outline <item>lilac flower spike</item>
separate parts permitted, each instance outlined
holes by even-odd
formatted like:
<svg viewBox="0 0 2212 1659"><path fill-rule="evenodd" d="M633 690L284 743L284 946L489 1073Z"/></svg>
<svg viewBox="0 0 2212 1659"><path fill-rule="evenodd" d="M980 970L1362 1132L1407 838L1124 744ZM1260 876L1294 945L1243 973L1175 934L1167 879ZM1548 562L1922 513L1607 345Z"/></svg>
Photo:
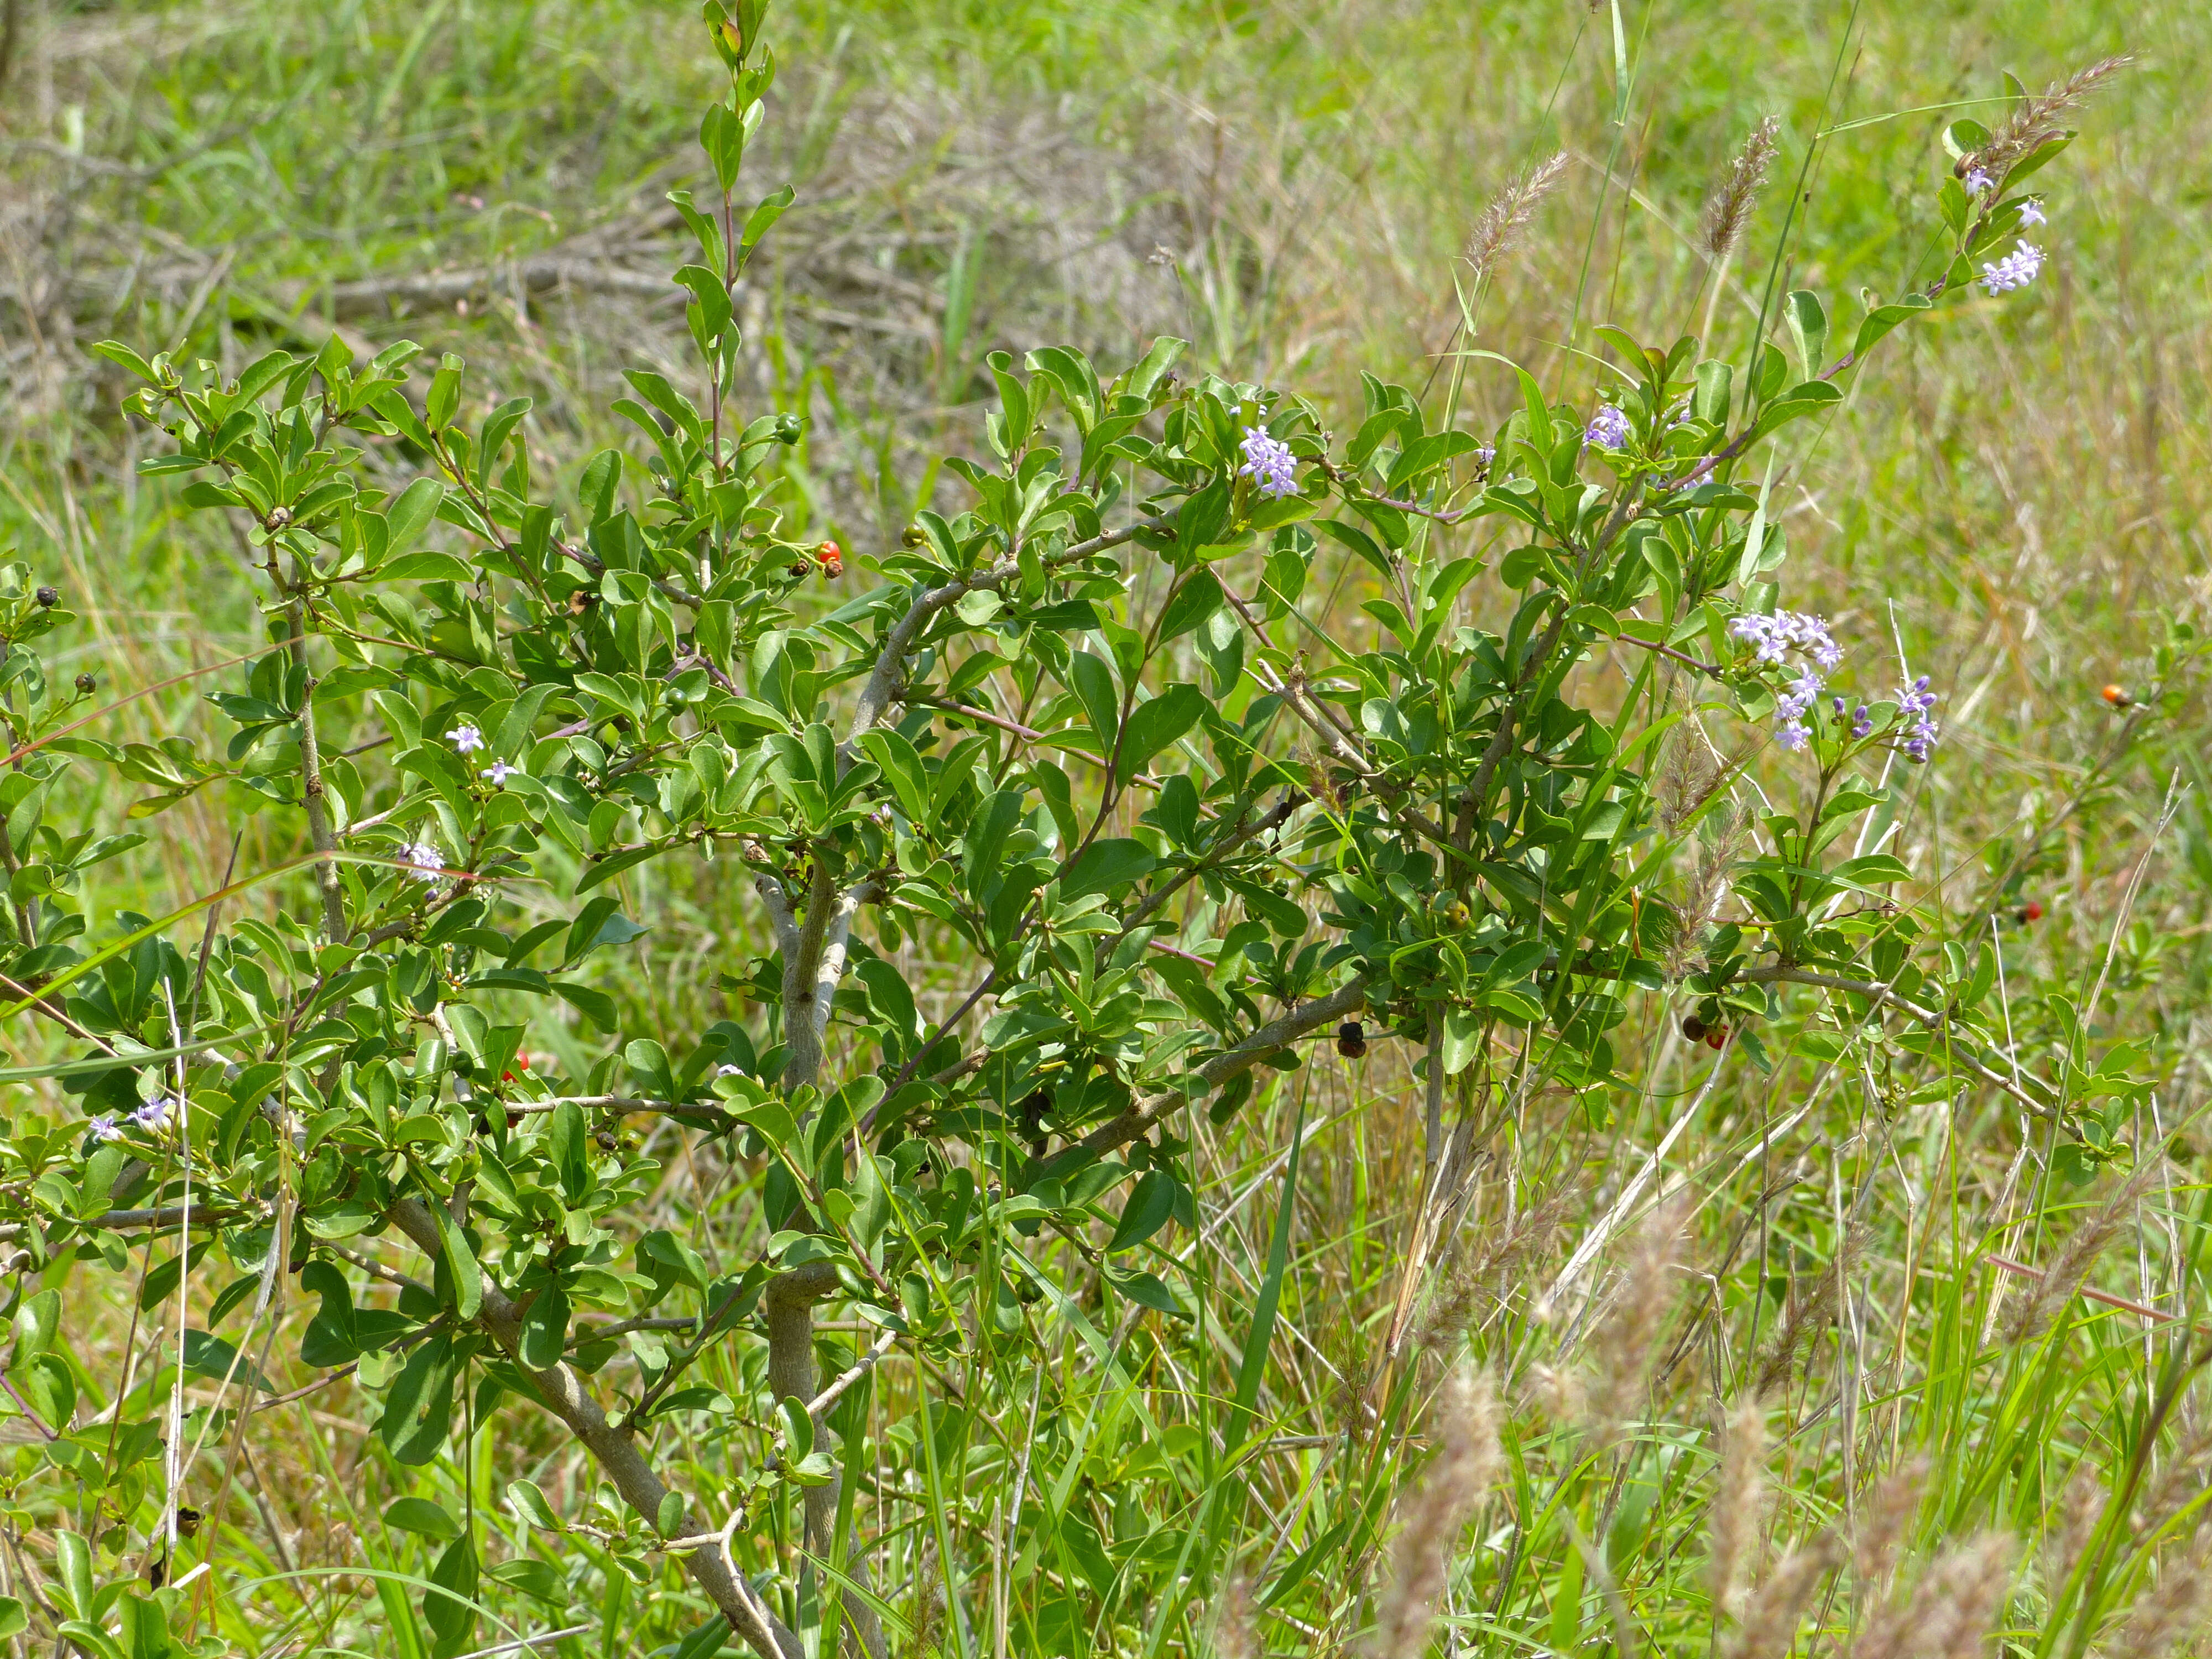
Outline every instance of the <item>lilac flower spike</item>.
<svg viewBox="0 0 2212 1659"><path fill-rule="evenodd" d="M1929 715L1937 699L1930 686L1930 677L1923 675L1899 694L1900 716L1914 722L1907 730L1904 750L1910 759L1916 763L1925 763L1936 743L1940 729Z"/></svg>
<svg viewBox="0 0 2212 1659"><path fill-rule="evenodd" d="M1629 421L1624 412L1613 404L1607 404L1601 406L1586 427L1585 443L1608 451L1617 451L1626 447L1630 433Z"/></svg>
<svg viewBox="0 0 2212 1659"><path fill-rule="evenodd" d="M102 1145L123 1139L123 1131L118 1126L116 1117L112 1114L98 1115L90 1121L88 1127L94 1140Z"/></svg>
<svg viewBox="0 0 2212 1659"><path fill-rule="evenodd" d="M1984 264L1983 276L1978 279L1988 295L1993 295L2026 287L2039 274L2044 258L2042 251L2021 240L2014 252L1998 261Z"/></svg>
<svg viewBox="0 0 2212 1659"><path fill-rule="evenodd" d="M1298 486L1295 474L1295 458L1287 445L1262 428L1247 427L1240 447L1246 464L1238 470L1242 475L1254 479L1262 495L1271 499L1278 499L1297 493Z"/></svg>
<svg viewBox="0 0 2212 1659"><path fill-rule="evenodd" d="M2023 200L2019 205L2020 223L2024 227L2039 227L2047 223L2042 200L2039 197Z"/></svg>
<svg viewBox="0 0 2212 1659"><path fill-rule="evenodd" d="M401 861L413 867L408 872L414 879L426 883L434 883L441 878L445 856L442 848L434 842L425 841L401 845L397 854Z"/></svg>
<svg viewBox="0 0 2212 1659"><path fill-rule="evenodd" d="M459 753L465 754L471 753L483 747L483 740L480 730L472 724L461 724L446 734Z"/></svg>

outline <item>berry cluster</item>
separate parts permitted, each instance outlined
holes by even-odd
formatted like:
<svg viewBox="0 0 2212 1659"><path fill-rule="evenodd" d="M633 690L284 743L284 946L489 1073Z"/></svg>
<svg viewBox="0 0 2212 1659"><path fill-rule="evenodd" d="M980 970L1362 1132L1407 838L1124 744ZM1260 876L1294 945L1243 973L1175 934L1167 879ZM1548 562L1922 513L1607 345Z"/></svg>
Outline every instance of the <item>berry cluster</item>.
<svg viewBox="0 0 2212 1659"><path fill-rule="evenodd" d="M793 580L803 580L817 569L824 580L836 580L843 574L842 550L836 541L824 540L813 550L811 565L804 559L793 562L787 573Z"/></svg>

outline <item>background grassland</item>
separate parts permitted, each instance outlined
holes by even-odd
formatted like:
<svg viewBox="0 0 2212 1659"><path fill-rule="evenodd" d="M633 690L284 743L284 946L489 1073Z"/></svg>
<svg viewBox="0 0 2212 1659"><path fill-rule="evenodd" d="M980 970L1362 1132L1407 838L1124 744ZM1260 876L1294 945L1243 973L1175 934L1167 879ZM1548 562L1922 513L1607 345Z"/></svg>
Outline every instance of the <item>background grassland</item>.
<svg viewBox="0 0 2212 1659"><path fill-rule="evenodd" d="M2159 1090L2124 1139L2179 1154L2108 1221L2107 1293L2174 1311L2200 1305L2195 1119L2202 1104L2212 838L2200 686L2185 677L2118 743L2106 681L2139 689L2168 623L2204 607L2212 10L2192 4L1065 1L787 6L773 22L785 76L750 177L799 198L749 297L746 400L805 414L798 463L812 520L864 552L895 538L918 501L955 498L927 458L975 442L981 354L1066 340L1117 362L1159 332L1184 335L1200 366L1308 389L1355 417L1363 369L1418 386L1439 369L1457 313L1454 256L1511 173L1563 148L1574 159L1481 319L1481 342L1586 398L1603 385L1595 323L1742 340L1777 264L1846 317L1929 276L1936 137L2002 70L2036 86L2091 58L2132 50L2141 60L2081 120L2050 182L2043 280L2002 303L1977 300L1907 333L1776 484L1791 553L1784 601L1826 612L1858 684L1886 690L1899 652L1945 690L1946 740L1905 835L1905 851L1963 939L2001 943L2025 1051L2055 1034L2143 1043ZM665 190L695 180L690 137L712 68L692 49L688 9L639 0L203 6L26 1L0 110L0 536L85 619L79 655L115 692L247 649L259 636L239 550L134 473L114 374L84 348L108 334L237 365L337 325L366 349L405 335L469 358L486 398L527 392L544 441L575 457L626 440L603 412L621 369L673 368L682 329ZM2049 1143L1996 1096L1920 1097L1887 1075L1840 1076L1778 1041L1773 1073L1695 1049L1656 1000L1639 1016L1641 1099L1594 1116L1580 1102L1523 1103L1497 1126L1423 1326L1500 1370L1629 1364L1587 1304L1642 1206L1670 1182L1695 1196L1692 1305L1674 1316L1647 1433L1593 1488L1572 1485L1529 1427L1516 1513L1467 1539L1450 1603L1470 1645L1704 1651L1716 1627L1704 1573L1716 1491L1714 1419L1791 1331L1760 1534L1777 1550L1852 1517L1887 1471L1927 1461L1908 1522L1921 1558L1992 1526L2019 1540L2021 1651L2075 1640L2039 1616L2088 1550L2097 1492L2124 1560L2098 1617L2154 1592L2166 1536L2184 1551L2209 1449L2194 1395L2154 1411L2177 1348L2111 1310L2015 1346L2002 1300L2031 1283L1988 1255L2059 1261L2062 1242L2104 1198L2051 1176ZM1241 1327L1295 1113L1316 1125L1297 1215L1270 1431L1283 1442L1251 1474L1266 1523L1244 1551L1254 1579L1320 1548L1309 1582L1257 1617L1264 1652L1336 1651L1387 1568L1373 1553L1336 1559L1325 1541L1338 1520L1386 1513L1416 1455L1380 1437L1337 1455L1325 1439L1353 1417L1363 1366L1407 1294L1403 1239L1420 1168L1403 1056L1317 1057L1229 1133L1203 1140L1203 1245L1175 1248L1194 1298L1218 1312L1195 1334L1163 1321L1127 1336L1146 1409L1188 1422L1238 1357L1219 1334ZM272 1417L275 1435L212 1547L241 1648L408 1653L408 1599L372 1598L365 1580L243 1587L293 1566L419 1571L422 1548L377 1518L422 1476L380 1464L343 1388ZM1093 1505L1108 1571L1068 1620L1049 1571L1012 1585L1002 1613L982 1578L954 1583L987 1650L1002 1626L1012 1652L1139 1652L1154 1631L1172 1510L1124 1514L1116 1484L1190 1452L1103 1442ZM716 976L767 949L741 882L634 883L629 911L657 923L609 988L639 1028L685 1033L732 1010ZM140 826L157 840L169 885L106 907L155 911L283 851L248 813L251 796L212 791ZM588 1619L559 1650L636 1652L684 1624L672 1598L640 1620L623 1578L582 1547L561 1557L568 1600L498 1603L533 1629ZM1759 219L1717 283L1689 245L1711 179L1762 115L1782 118L1784 149ZM586 1478L551 1436L480 1440L426 1479L457 1511L521 1474L566 1502ZM744 1173L676 1158L658 1202L703 1243L744 1236ZM198 682L126 705L105 735L197 730ZM880 1583L943 1571L888 1500ZM1056 1408L1077 1416L1113 1393L1073 1340ZM130 1310L77 1344L88 1382L112 1386ZM966 1479L1003 1486L1018 1423L979 1429ZM1478 368L1468 380L1485 428L1510 386ZM549 1024L544 1041L572 1061L586 1039Z"/></svg>

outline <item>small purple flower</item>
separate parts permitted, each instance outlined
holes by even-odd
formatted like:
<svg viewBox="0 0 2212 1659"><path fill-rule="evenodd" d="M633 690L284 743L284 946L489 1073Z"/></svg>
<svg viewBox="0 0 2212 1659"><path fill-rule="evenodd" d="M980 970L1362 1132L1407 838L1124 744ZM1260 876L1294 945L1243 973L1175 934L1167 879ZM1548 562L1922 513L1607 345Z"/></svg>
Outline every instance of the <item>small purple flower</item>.
<svg viewBox="0 0 2212 1659"><path fill-rule="evenodd" d="M1496 447L1492 445L1486 443L1478 446L1474 453L1477 465L1486 473L1494 464L1496 458Z"/></svg>
<svg viewBox="0 0 2212 1659"><path fill-rule="evenodd" d="M1851 735L1855 738L1863 739L1870 734L1872 728L1872 716L1868 706L1862 702L1852 714Z"/></svg>
<svg viewBox="0 0 2212 1659"><path fill-rule="evenodd" d="M1994 295L2023 288L2033 281L2039 273L2044 259L2043 251L2021 240L2013 252L1996 262L1984 264L1983 276L1978 279L1988 295Z"/></svg>
<svg viewBox="0 0 2212 1659"><path fill-rule="evenodd" d="M1778 702L1777 713L1778 720L1791 724L1799 723L1816 702L1822 688L1822 682L1808 671L1802 673Z"/></svg>
<svg viewBox="0 0 2212 1659"><path fill-rule="evenodd" d="M90 1121L88 1127L94 1140L102 1145L123 1139L123 1131L118 1125L115 1115L111 1114L96 1116Z"/></svg>
<svg viewBox="0 0 2212 1659"><path fill-rule="evenodd" d="M1900 716L1914 721L1907 731L1903 747L1907 757L1915 763L1925 763L1938 740L1939 728L1929 715L1937 700L1929 676L1923 675L1899 694Z"/></svg>
<svg viewBox="0 0 2212 1659"><path fill-rule="evenodd" d="M2020 222L2023 227L2045 225L2046 220L2042 198L2030 198L2021 202L2018 208Z"/></svg>
<svg viewBox="0 0 2212 1659"><path fill-rule="evenodd" d="M743 1075L742 1068L735 1064L723 1063L716 1066L714 1074L717 1079L720 1078Z"/></svg>
<svg viewBox="0 0 2212 1659"><path fill-rule="evenodd" d="M1809 731L1800 720L1790 720L1780 726L1777 734L1778 739L1785 750L1794 753L1804 751L1809 738Z"/></svg>
<svg viewBox="0 0 2212 1659"><path fill-rule="evenodd" d="M520 770L502 759L495 759L489 767L483 769L483 775L495 787L502 787L507 778Z"/></svg>
<svg viewBox="0 0 2212 1659"><path fill-rule="evenodd" d="M1965 176L1962 182L1966 190L1970 196L1979 196L1988 191L1992 186L1994 181L1989 173L1979 166L1971 169Z"/></svg>
<svg viewBox="0 0 2212 1659"><path fill-rule="evenodd" d="M175 1103L166 1097L158 1097L142 1105L129 1115L128 1122L148 1132L157 1132L167 1127L169 1115Z"/></svg>
<svg viewBox="0 0 2212 1659"><path fill-rule="evenodd" d="M1758 614L1740 615L1730 622L1729 632L1738 641L1752 644L1755 647L1757 660L1762 664L1778 664L1783 660L1789 644L1787 635L1778 617Z"/></svg>
<svg viewBox="0 0 2212 1659"><path fill-rule="evenodd" d="M446 734L459 753L466 755L483 747L483 740L480 731L475 725L465 723L455 727Z"/></svg>
<svg viewBox="0 0 2212 1659"><path fill-rule="evenodd" d="M1295 474L1295 458L1287 445L1262 428L1247 427L1240 447L1246 464L1239 469L1240 475L1254 478L1261 494L1270 499L1278 499L1297 493L1298 486Z"/></svg>
<svg viewBox="0 0 2212 1659"><path fill-rule="evenodd" d="M441 878L445 858L444 851L435 842L427 841L404 844L398 848L397 855L401 861L411 867L408 872L413 879L426 883L434 883Z"/></svg>
<svg viewBox="0 0 2212 1659"><path fill-rule="evenodd" d="M1584 440L1588 445L1609 451L1619 451L1626 447L1630 434L1630 422L1623 411L1610 403L1601 406L1587 425Z"/></svg>
<svg viewBox="0 0 2212 1659"><path fill-rule="evenodd" d="M1839 719L1843 717L1846 711L1846 701L1840 694L1831 697L1832 711Z"/></svg>

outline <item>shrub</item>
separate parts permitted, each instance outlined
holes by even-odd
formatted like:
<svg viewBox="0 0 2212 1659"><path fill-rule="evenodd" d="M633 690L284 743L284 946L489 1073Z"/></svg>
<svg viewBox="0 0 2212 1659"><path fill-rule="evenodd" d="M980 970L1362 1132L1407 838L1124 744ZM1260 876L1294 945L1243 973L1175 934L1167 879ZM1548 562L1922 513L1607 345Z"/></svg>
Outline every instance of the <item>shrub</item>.
<svg viewBox="0 0 2212 1659"><path fill-rule="evenodd" d="M1304 1109L1281 1160L1272 1248L1243 1329L1194 1328L1186 1255L1164 1247L1195 1222L1192 1149L1198 1126L1224 1124L1326 1044L1353 1063L1401 1050L1425 1142L1423 1222L1407 1245L1407 1285L1442 1250L1443 1218L1499 1114L1564 1096L1590 1126L1638 1087L1613 1034L1640 999L1680 1011L1679 1030L1759 1068L1786 991L1817 993L1822 1013L1795 1041L1818 1059L2002 1091L2071 1140L2078 1172L2108 1157L2140 1088L2124 1056L2061 1091L2021 1071L1993 1000L1996 957L1946 942L1887 840L1940 756L1942 689L1784 602L1777 449L1839 415L1872 354L1938 307L2033 283L2023 186L2070 136L2057 126L2080 88L1949 128L1937 276L1849 323L1788 292L1736 357L1599 331L1611 355L1596 401L1559 403L1526 370L1473 343L1483 289L1557 170L1534 172L1499 206L1473 266L1452 369L1440 401L1371 378L1346 431L1296 394L1212 374L1179 377L1179 341L1109 374L1072 350L994 354L985 448L944 462L968 505L921 514L891 550L852 555L785 535L800 421L739 421L725 395L739 347L732 301L792 191L740 196L745 143L764 116L763 0L705 9L730 87L699 138L720 188L672 198L699 245L681 283L700 370L688 391L651 372L617 407L644 441L594 456L562 489L533 464L529 404L462 420L465 368L450 356L421 376L404 343L362 365L336 339L313 360L276 351L233 380L124 345L100 349L145 386L126 408L170 441L142 470L239 528L261 580L267 641L237 665L238 689L211 695L236 732L222 755L92 736L97 687L57 680L38 643L71 619L20 566L3 593L11 1014L62 1027L82 1053L50 1076L82 1118L25 1113L4 1140L17 1334L10 1395L39 1430L68 1512L50 1498L55 1570L33 1600L87 1652L171 1651L179 1590L94 1571L95 1551L143 1542L158 1579L198 1522L176 1497L200 1448L252 1433L275 1376L347 1375L380 1402L382 1452L401 1469L521 1415L549 1413L590 1453L605 1491L560 1505L526 1478L506 1559L487 1559L486 1521L404 1497L386 1522L438 1547L420 1586L429 1651L456 1656L493 1638L480 1627L493 1584L556 1601L577 1559L690 1610L687 1656L731 1633L769 1656L823 1650L842 1626L872 1653L942 1617L970 1651L974 1598L1017 1565L1053 1577L1030 1633L1038 1652L1132 1621L1187 1648L1247 1617L1234 1581L1289 1256ZM625 884L676 861L735 866L773 949L724 966L747 1018L679 1034L623 1030L593 956L639 938ZM82 902L88 872L143 855L137 836L63 828L72 775L138 793L134 818L206 790L298 828L298 856L251 871L171 914L112 926ZM143 1378L105 1425L80 1428L58 1296L31 1279L71 1257L183 1332L167 1393ZM1464 1389L1382 1606L1395 1652L1426 1642L1446 1553L1496 1474L1498 1402ZM1118 1464L1100 1502L1171 1519L1109 1547L1069 1494L1109 1479L1089 1448L1118 1443L1132 1366L1177 1343L1236 1355L1229 1395L1146 1424L1147 1455ZM1636 1417L1664 1324L1676 1221L1651 1233L1595 1384L1559 1374L1589 1456ZM713 1152L757 1192L744 1238L690 1237L645 1224L670 1147ZM1285 1614L1335 1577L1355 1590L1389 1522L1386 1500L1283 1565L1264 1591ZM1348 1408L1347 1437L1404 1430L1424 1386L1409 1301ZM1838 1553L1817 1540L1751 1604L1763 1629L1794 1627ZM1048 1422L1015 1384L1055 1363L1103 1379L1089 1417ZM1767 738L1788 757L1794 793L1751 820L1726 787ZM1705 234L1724 252L1775 142L1764 127ZM566 1015L596 1033L597 1058L553 1065L528 1042ZM1492 376L1518 401L1495 430L1464 413L1471 377ZM817 1314L864 1337L825 1375ZM274 1340L287 1307L313 1303L295 1364ZM883 1413L865 1509L848 1455ZM188 1330L195 1272L236 1273ZM1740 1502L1717 1608L1752 1551ZM1985 1611L1997 1553L1958 1557ZM1364 623L1320 597L1349 581L1370 591ZM214 1383L217 1407L184 1409L186 1373ZM404 1588L380 1589L395 1627L416 1628ZM878 1388L878 1361L912 1360L913 1382Z"/></svg>

